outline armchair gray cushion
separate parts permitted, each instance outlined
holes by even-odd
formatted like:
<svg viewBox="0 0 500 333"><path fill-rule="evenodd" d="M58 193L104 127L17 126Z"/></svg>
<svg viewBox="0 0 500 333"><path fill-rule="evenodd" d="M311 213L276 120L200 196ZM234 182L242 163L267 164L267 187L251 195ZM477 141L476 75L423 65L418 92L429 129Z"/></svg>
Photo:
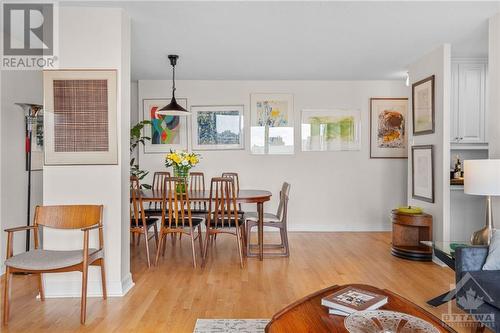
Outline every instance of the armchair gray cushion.
<svg viewBox="0 0 500 333"><path fill-rule="evenodd" d="M11 257L5 261L5 265L14 268L30 270L52 270L71 266L83 262L83 250L62 251L46 250L37 249L22 253ZM89 248L89 255L93 254L97 249Z"/></svg>
<svg viewBox="0 0 500 333"><path fill-rule="evenodd" d="M500 270L500 233L493 229L493 233L490 244L487 258L485 263L483 267L483 270Z"/></svg>

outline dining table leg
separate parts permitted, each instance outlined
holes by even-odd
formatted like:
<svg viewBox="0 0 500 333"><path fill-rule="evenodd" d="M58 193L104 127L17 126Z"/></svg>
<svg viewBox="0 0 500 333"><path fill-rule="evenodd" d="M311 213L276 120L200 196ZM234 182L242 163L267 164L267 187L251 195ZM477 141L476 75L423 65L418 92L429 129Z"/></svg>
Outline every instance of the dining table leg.
<svg viewBox="0 0 500 333"><path fill-rule="evenodd" d="M262 261L263 259L263 255L264 245L263 236L264 232L263 227L263 214L264 216L263 209L263 202L258 202L257 204L258 218L258 232L259 260Z"/></svg>

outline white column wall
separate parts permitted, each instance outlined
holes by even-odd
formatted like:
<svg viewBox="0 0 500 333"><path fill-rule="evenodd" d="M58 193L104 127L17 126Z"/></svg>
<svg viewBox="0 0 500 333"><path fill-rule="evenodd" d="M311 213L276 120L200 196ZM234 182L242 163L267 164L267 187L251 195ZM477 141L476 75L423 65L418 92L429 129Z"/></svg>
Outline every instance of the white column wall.
<svg viewBox="0 0 500 333"><path fill-rule="evenodd" d="M444 44L421 58L409 66L411 84L435 74L435 133L425 135L413 136L411 109L409 126L410 138L408 172L408 205L424 207L425 212L433 215L433 239L441 241L449 240L450 234L450 196L449 173L450 147L449 139L450 123L451 58L450 45ZM434 173L435 203L430 203L412 198L412 172L411 145L434 145ZM412 104L410 90L410 106Z"/></svg>
<svg viewBox="0 0 500 333"><path fill-rule="evenodd" d="M74 166L46 166L44 170L44 204L104 204L104 230L108 292L109 296L120 296L125 294L133 284L130 273L128 248L129 236L128 198L129 194L128 177L128 162L130 103L130 20L121 9L111 8L67 7L61 6L59 12L59 64L61 69L116 69L118 74L117 83L117 117L119 160L118 165ZM79 296L81 288L81 273L45 274L46 293L48 297L56 297ZM57 231L46 229L44 233L44 249L77 249L82 247L82 233L78 231ZM98 268L92 267L89 276L89 296L102 295ZM97 232L90 241L95 245Z"/></svg>

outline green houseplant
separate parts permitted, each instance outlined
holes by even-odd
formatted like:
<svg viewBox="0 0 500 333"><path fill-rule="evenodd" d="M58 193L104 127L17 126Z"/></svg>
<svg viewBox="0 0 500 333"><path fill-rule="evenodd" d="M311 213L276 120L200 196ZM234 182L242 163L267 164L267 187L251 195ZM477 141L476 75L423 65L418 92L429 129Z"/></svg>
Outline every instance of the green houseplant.
<svg viewBox="0 0 500 333"><path fill-rule="evenodd" d="M142 188L150 189L151 185L142 183L142 180L147 176L149 172L144 170L141 170L136 162L136 158L134 154L135 149L140 145L144 145L146 140L151 140L151 138L143 135L143 129L146 125L150 125L152 121L144 120L139 122L134 126L130 130L130 175L138 178Z"/></svg>

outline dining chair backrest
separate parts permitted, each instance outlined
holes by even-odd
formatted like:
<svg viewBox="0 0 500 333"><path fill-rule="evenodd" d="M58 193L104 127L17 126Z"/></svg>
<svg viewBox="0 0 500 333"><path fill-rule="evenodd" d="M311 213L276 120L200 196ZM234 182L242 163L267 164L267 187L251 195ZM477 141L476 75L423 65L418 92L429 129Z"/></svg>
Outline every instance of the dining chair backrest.
<svg viewBox="0 0 500 333"><path fill-rule="evenodd" d="M239 178L238 173L232 172L223 172L221 177L230 178L233 180L235 188L236 191L239 192L240 188Z"/></svg>
<svg viewBox="0 0 500 333"><path fill-rule="evenodd" d="M189 175L189 187L190 191L204 191L205 189L205 184L204 173L202 172L190 172Z"/></svg>
<svg viewBox="0 0 500 333"><path fill-rule="evenodd" d="M222 175L222 177L230 178L233 180L235 187L236 193L238 193L240 189L240 186L238 173L234 172L223 172ZM238 205L238 209L241 213L242 210L242 206L240 202Z"/></svg>
<svg viewBox="0 0 500 333"><path fill-rule="evenodd" d="M132 210L132 217L134 224L136 228L142 227L146 225L146 218L145 214L144 205L142 198L141 188L139 179L135 176L131 176L130 179L131 190Z"/></svg>
<svg viewBox="0 0 500 333"><path fill-rule="evenodd" d="M192 217L189 193L185 179L178 177L165 177L164 182L162 196L162 227L171 229L176 228L192 227Z"/></svg>
<svg viewBox="0 0 500 333"><path fill-rule="evenodd" d="M156 171L158 172L154 172L153 177L152 189L154 190L163 191L164 179L171 176L170 172L166 171Z"/></svg>
<svg viewBox="0 0 500 333"><path fill-rule="evenodd" d="M37 206L35 210L34 224L46 227L58 229L79 229L96 225L102 225L102 219L103 205L54 205L52 206Z"/></svg>
<svg viewBox="0 0 500 333"><path fill-rule="evenodd" d="M233 225L231 222L237 221L238 217L238 206L236 202L236 195L235 184L232 178L224 177L216 177L211 179L210 191L209 210L207 226L210 228L220 228L229 227Z"/></svg>
<svg viewBox="0 0 500 333"><path fill-rule="evenodd" d="M190 172L189 175L189 190L192 191L205 191L205 184L204 173L202 172ZM204 201L193 201L195 202L191 202L192 208L199 211L202 210L206 210L206 202Z"/></svg>
<svg viewBox="0 0 500 333"><path fill-rule="evenodd" d="M279 205L277 210L277 214L276 214L281 221L286 221L287 212L287 208L289 196L290 188L290 184L286 182L282 183L282 188L280 192L280 200Z"/></svg>

